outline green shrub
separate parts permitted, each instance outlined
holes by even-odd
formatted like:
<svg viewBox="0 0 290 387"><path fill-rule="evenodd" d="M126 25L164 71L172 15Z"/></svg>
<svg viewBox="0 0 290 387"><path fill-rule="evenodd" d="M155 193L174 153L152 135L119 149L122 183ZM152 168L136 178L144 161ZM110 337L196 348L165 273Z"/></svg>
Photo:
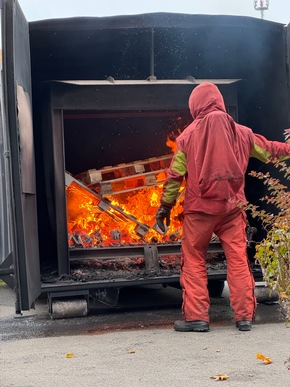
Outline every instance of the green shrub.
<svg viewBox="0 0 290 387"><path fill-rule="evenodd" d="M290 321L290 193L288 187L281 183L281 179L272 177L269 172L265 173L253 171L249 174L258 179L262 180L267 188L268 194L260 199L269 205L273 211L269 211L252 204L246 205L246 210L249 210L253 218L258 218L261 222L262 226L266 232L266 237L261 241L256 243L256 251L255 258L260 265L263 273L264 279L271 289L277 291L279 295L279 302L282 312L288 324ZM290 181L290 167L287 163L276 160L270 160L274 165L281 175ZM287 141L289 136L288 131L285 132Z"/></svg>

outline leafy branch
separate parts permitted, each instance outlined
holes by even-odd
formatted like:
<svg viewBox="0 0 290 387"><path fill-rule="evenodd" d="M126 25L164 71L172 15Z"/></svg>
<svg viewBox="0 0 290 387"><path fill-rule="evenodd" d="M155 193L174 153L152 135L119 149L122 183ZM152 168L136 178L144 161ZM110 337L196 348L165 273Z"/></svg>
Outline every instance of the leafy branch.
<svg viewBox="0 0 290 387"><path fill-rule="evenodd" d="M264 239L256 244L256 251L255 258L260 265L263 273L264 279L272 290L276 290L279 295L279 303L282 308L282 312L285 317L287 322L290 322L290 193L288 187L281 183L280 179L272 177L269 172L266 173L251 171L249 175L262 181L267 188L268 194L259 199L273 208L273 211L262 209L258 206L248 203L245 209L251 212L252 217L260 220L263 228L267 233ZM270 161L286 180L290 180L290 167L283 161L276 160ZM288 129L285 133L285 137L289 142L290 132Z"/></svg>

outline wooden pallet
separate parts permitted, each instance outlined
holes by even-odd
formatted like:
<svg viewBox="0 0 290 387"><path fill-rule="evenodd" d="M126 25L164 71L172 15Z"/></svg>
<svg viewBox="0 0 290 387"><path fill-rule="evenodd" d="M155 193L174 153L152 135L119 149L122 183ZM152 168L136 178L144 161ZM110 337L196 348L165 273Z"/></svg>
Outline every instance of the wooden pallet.
<svg viewBox="0 0 290 387"><path fill-rule="evenodd" d="M98 193L103 196L109 196L126 192L129 192L140 189L161 184L166 180L166 171L170 165L172 159L172 155L163 155L165 156L151 158L126 164L119 164L115 166L111 166L105 167L99 170L91 169L75 176L75 178L85 183L89 187Z"/></svg>

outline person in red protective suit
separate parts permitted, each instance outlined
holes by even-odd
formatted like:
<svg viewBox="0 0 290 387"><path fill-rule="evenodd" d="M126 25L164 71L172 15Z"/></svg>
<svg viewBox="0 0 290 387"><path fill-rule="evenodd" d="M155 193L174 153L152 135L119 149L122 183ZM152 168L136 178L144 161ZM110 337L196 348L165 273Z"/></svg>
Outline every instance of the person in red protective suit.
<svg viewBox="0 0 290 387"><path fill-rule="evenodd" d="M181 271L180 280L183 291L183 309L184 321L175 321L174 329L178 331L209 331L209 307L210 301L207 286L207 272L205 262L208 246L214 232L218 236L227 260L227 277L230 293L230 301L233 309L237 327L242 331L251 331L256 305L254 292L255 284L249 265L246 249L246 215L238 204L246 200L244 190L244 178L250 157L255 157L264 162L268 161L271 157L285 159L290 157L290 146L285 143L269 141L264 137L255 133L249 128L236 123L226 112L224 101L219 89L213 83L205 82L196 87L192 92L189 99L189 109L194 120L177 139L177 148L168 171L161 199L161 204L156 215L157 225L165 233L164 220L168 226L170 222L170 210L175 204L178 192L184 178L186 179L186 189L184 203L184 219L182 241Z"/></svg>

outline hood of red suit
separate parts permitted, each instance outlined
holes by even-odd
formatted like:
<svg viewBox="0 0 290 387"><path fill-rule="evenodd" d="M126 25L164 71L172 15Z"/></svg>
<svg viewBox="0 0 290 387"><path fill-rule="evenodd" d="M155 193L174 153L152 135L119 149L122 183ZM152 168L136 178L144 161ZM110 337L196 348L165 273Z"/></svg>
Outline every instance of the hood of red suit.
<svg viewBox="0 0 290 387"><path fill-rule="evenodd" d="M222 111L226 112L226 110L223 98L217 86L212 83L208 82L203 82L194 89L191 94L189 98L189 106L190 112L193 118L194 119L203 117L207 114L213 111Z"/></svg>

